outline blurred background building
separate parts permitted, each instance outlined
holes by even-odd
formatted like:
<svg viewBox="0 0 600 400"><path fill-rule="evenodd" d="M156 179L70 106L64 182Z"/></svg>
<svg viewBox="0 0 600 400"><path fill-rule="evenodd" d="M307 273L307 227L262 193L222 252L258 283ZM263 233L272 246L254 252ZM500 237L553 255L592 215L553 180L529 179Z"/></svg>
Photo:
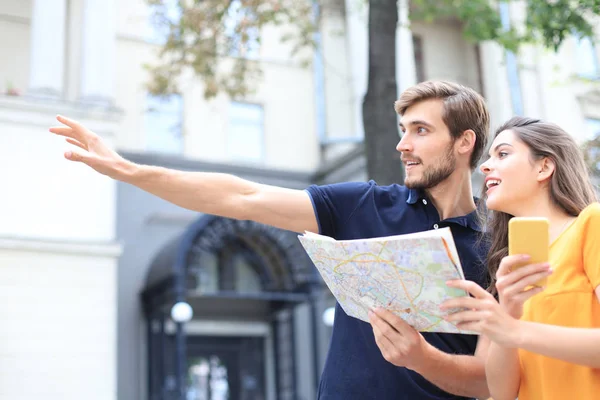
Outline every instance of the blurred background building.
<svg viewBox="0 0 600 400"><path fill-rule="evenodd" d="M114 400L187 398L192 399L312 399L327 349L331 322L327 310L334 302L293 234L245 221L235 221L184 211L126 184L120 184L61 158L67 144L47 132L57 113L76 119L98 133L130 160L174 168L231 173L265 183L304 189L309 184L365 179L362 145L361 105L366 86L366 24L363 9L353 0L329 2L311 67L306 67L292 57L279 29L263 33L263 43L247 56L257 58L265 73L257 93L244 101L232 101L223 95L209 102L204 100L202 83L190 77L180 95L165 99L152 96L144 89L148 77L143 65L153 61L162 38L150 21L150 11L144 0L0 0L0 48L4 57L0 67L0 165L3 186L0 219L0 399ZM445 79L469 85L484 95L491 110L493 128L516 113L554 120L581 141L600 131L600 92L588 83L600 78L599 52L589 40L568 40L557 55L535 47L516 57L493 43L472 44L463 38L460 23L449 20L428 24L416 22L397 28L399 90L426 79ZM522 10L517 6L500 9L507 24L523 18ZM411 5L401 1L401 19L405 22Z"/></svg>

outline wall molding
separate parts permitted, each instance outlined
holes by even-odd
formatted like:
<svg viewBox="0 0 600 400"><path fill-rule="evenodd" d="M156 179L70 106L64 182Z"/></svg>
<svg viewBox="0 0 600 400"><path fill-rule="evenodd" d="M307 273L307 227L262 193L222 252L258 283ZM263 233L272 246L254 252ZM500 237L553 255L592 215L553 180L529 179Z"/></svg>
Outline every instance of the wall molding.
<svg viewBox="0 0 600 400"><path fill-rule="evenodd" d="M51 125L58 125L54 118L58 113L77 120L86 126L93 125L94 131L104 136L113 136L122 117L123 111L115 107L103 107L81 102L68 102L58 99L52 99L27 95L17 96L0 95L0 122L3 122L47 128Z"/></svg>
<svg viewBox="0 0 600 400"><path fill-rule="evenodd" d="M22 251L36 253L51 253L65 255L77 255L93 257L97 257L118 258L122 252L122 246L116 242L108 243L100 243L80 242L65 240L54 240L12 237L0 237L0 251Z"/></svg>

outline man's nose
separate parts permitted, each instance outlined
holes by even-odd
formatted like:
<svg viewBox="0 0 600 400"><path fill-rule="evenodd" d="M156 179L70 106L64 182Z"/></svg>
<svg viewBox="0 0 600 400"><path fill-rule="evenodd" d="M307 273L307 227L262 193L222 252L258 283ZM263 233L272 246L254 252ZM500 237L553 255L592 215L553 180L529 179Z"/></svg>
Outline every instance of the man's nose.
<svg viewBox="0 0 600 400"><path fill-rule="evenodd" d="M413 150L409 140L408 139L408 135L404 134L401 138L396 147L397 152L409 152Z"/></svg>

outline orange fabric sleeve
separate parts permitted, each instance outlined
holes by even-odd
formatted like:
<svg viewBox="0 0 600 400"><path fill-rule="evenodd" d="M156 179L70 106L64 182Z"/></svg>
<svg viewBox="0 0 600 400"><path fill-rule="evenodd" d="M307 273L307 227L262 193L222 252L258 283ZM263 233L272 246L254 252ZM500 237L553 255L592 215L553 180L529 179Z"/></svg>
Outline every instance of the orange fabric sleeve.
<svg viewBox="0 0 600 400"><path fill-rule="evenodd" d="M598 287L600 284L600 203L594 203L587 211L585 228L582 239L583 245L583 259L585 272L594 288Z"/></svg>

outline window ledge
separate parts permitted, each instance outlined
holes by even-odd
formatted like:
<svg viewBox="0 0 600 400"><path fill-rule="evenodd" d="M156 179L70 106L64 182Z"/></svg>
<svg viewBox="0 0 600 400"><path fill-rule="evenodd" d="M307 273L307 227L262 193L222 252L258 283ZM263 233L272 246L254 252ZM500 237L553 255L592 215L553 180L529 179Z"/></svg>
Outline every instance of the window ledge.
<svg viewBox="0 0 600 400"><path fill-rule="evenodd" d="M85 243L73 241L62 241L38 239L13 238L7 237L0 237L0 250L25 251L40 253L55 253L62 254L81 255L97 257L103 257L116 258L120 256L122 252L122 246L116 243Z"/></svg>
<svg viewBox="0 0 600 400"><path fill-rule="evenodd" d="M112 136L116 130L123 114L122 110L115 107L102 106L80 102L69 102L58 99L53 99L30 96L18 96L0 95L0 123L9 123L48 128L52 125L56 125L55 116L59 114L75 119L87 126L92 126L94 130L103 136Z"/></svg>

